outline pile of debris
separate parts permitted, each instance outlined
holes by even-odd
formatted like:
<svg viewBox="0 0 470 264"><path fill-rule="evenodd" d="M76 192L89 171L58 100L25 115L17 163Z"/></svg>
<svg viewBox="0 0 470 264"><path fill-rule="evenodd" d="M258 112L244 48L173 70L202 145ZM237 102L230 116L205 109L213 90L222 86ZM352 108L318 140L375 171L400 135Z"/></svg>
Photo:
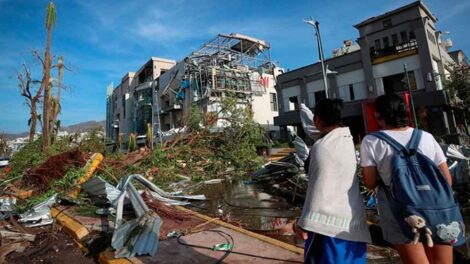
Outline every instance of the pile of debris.
<svg viewBox="0 0 470 264"><path fill-rule="evenodd" d="M203 221L187 212L180 211L174 206L187 205L192 200L205 200L205 195L185 195L181 191L170 193L163 190L139 173L121 177L116 187L100 176L92 176L97 171L103 171L102 165L104 158L99 152L93 155L86 161L87 155L78 150L72 150L51 157L38 167L26 173L22 180L6 186L6 190L0 199L0 232L1 241L0 252L0 263L4 262L7 255L13 252L23 253L36 240L37 234L51 233L49 226L59 223L65 227L72 221L76 227L81 222L99 224L105 218L106 228L82 228L71 235L80 244L86 244L93 240L100 240L101 245L111 246L115 251L115 258L123 257L130 258L135 256L148 254L153 256L157 253L159 240L165 240L170 235L190 233L205 226ZM109 161L121 170L144 161L149 157L150 151L145 149L128 154L120 165L113 161ZM95 210L89 213L95 217L95 221L79 215L73 208L79 208L87 205ZM17 211L17 202L35 204L28 210L21 213ZM62 190L54 189L56 181L68 181L69 187ZM17 195L24 187L35 186L26 197ZM78 168L79 177L66 179L69 171ZM98 236L93 230L101 232Z"/></svg>

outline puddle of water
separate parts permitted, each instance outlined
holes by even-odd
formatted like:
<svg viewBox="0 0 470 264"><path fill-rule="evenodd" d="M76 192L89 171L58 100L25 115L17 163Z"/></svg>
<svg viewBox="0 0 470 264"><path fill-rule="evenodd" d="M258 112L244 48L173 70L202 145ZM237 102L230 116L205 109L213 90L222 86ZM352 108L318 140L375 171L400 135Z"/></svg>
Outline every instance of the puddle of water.
<svg viewBox="0 0 470 264"><path fill-rule="evenodd" d="M192 203L194 210L213 217L219 217L223 220L242 227L249 230L298 246L303 247L304 241L296 237L292 232L292 224L295 218L300 217L301 209L282 198L267 193L262 186L250 181L226 181L216 184L204 185L199 189L198 193L206 195L209 200ZM470 208L463 209L466 229L466 236L470 238ZM378 259L369 259L370 263L398 263L396 258L380 258ZM470 256L470 244L457 248L462 255ZM379 247L376 250L380 251L380 255L387 250Z"/></svg>
<svg viewBox="0 0 470 264"><path fill-rule="evenodd" d="M223 181L225 182L214 184L205 185L197 192L206 195L208 200L195 203L193 201L194 210L210 216L219 217L223 220L239 226L249 230L264 234L291 244L296 244L303 245L303 241L296 238L292 231L292 224L295 218L299 216L301 212L299 208L287 202L284 198L276 197L265 192L262 187L248 181Z"/></svg>

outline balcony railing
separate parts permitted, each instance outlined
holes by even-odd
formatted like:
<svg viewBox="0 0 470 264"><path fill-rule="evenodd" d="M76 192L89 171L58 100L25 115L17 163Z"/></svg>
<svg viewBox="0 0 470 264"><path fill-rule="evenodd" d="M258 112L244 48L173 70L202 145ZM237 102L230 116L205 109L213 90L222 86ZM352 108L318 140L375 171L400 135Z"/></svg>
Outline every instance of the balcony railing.
<svg viewBox="0 0 470 264"><path fill-rule="evenodd" d="M417 46L417 41L413 39L409 41L391 46L383 49L377 50L374 49L376 48L371 48L371 57L373 64L386 61L391 60L402 57L411 55L417 53L418 45Z"/></svg>

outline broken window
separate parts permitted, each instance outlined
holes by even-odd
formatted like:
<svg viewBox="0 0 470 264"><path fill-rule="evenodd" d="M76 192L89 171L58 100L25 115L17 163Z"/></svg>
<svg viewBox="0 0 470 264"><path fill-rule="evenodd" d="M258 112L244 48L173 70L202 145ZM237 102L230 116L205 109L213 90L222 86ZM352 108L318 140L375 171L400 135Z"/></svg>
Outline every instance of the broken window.
<svg viewBox="0 0 470 264"><path fill-rule="evenodd" d="M323 91L318 91L314 93L315 100L315 104L316 104L322 100L326 98L326 93L323 89Z"/></svg>
<svg viewBox="0 0 470 264"><path fill-rule="evenodd" d="M289 108L288 111L300 110L299 109L298 99L297 96L293 96L295 97L289 97L289 106L288 104Z"/></svg>
<svg viewBox="0 0 470 264"><path fill-rule="evenodd" d="M349 89L350 99L351 101L355 100L355 97L353 84L349 84Z"/></svg>

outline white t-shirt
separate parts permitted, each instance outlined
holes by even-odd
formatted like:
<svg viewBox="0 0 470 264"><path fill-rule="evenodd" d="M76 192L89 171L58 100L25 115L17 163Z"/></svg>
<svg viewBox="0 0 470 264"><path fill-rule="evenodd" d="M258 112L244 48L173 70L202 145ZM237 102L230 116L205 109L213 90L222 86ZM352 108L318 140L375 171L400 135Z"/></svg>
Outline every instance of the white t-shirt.
<svg viewBox="0 0 470 264"><path fill-rule="evenodd" d="M361 158L360 163L362 167L376 167L379 175L386 185L390 185L391 175L391 159L395 151L388 143L374 136L368 135L364 137L361 146ZM440 146L430 133L423 131L421 139L418 148L418 152L428 157L438 166L447 160ZM408 128L408 129L401 131L381 130L404 146L407 145L411 137L414 128Z"/></svg>

